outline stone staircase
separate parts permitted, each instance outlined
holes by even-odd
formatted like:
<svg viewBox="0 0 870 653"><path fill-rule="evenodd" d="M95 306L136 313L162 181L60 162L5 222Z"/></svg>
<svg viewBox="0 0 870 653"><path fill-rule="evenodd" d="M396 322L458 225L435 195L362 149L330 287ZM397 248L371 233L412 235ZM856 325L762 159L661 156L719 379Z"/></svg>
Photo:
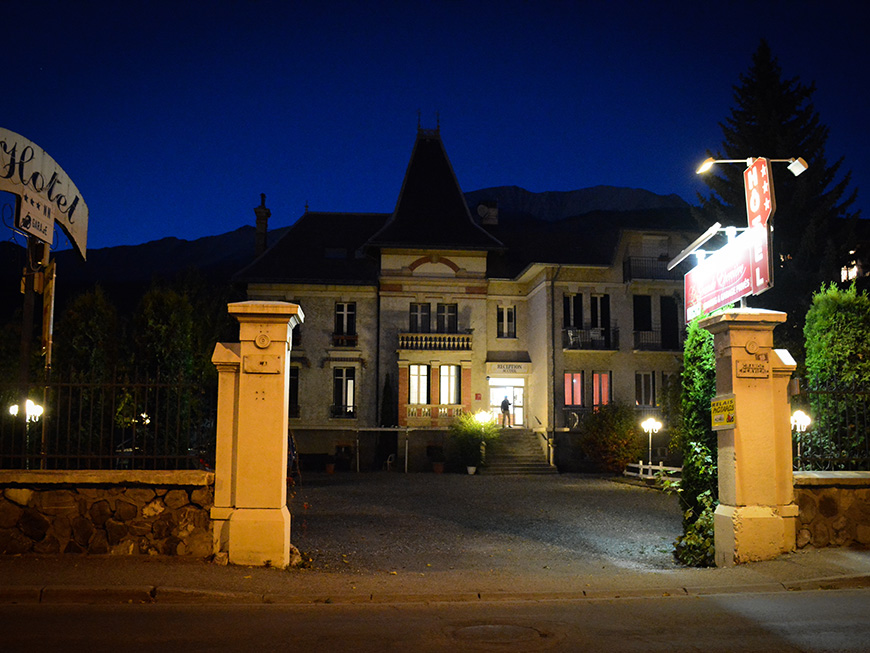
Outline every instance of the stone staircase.
<svg viewBox="0 0 870 653"><path fill-rule="evenodd" d="M502 429L502 434L498 441L487 446L485 465L479 469L478 473L488 475L511 475L554 474L558 473L556 467L548 464L539 444L537 436L530 430L521 428Z"/></svg>

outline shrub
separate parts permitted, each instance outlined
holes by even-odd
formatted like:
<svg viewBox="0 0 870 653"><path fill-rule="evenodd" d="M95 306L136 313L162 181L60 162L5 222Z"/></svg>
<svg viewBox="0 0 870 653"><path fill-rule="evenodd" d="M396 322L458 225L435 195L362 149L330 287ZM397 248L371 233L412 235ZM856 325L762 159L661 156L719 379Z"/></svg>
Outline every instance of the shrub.
<svg viewBox="0 0 870 653"><path fill-rule="evenodd" d="M482 454L482 444L496 440L500 435L501 431L496 422L487 413L464 413L455 420L450 426L450 441L451 449L462 465L476 467L481 465L483 461Z"/></svg>
<svg viewBox="0 0 870 653"><path fill-rule="evenodd" d="M598 407L593 411L582 414L578 426L580 438L580 450L583 456L600 471L619 473L623 471L629 463L639 461L643 451L639 427L634 410L625 404L612 403Z"/></svg>

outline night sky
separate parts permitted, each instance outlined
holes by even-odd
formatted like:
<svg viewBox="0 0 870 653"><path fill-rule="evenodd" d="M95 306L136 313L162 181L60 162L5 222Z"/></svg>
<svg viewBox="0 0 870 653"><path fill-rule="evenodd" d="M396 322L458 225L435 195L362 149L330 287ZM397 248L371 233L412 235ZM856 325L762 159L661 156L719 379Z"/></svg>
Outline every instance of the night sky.
<svg viewBox="0 0 870 653"><path fill-rule="evenodd" d="M254 221L253 208L265 192L275 228L292 223L304 210L392 212L415 138L419 109L423 128L434 128L439 115L442 137L463 191L513 184L536 192L606 185L642 188L661 194L675 193L692 203L705 187L693 170L723 139L718 125L730 112L733 91L763 36L767 39L786 76L817 85L813 104L830 131L826 152L829 162L844 156L864 208L870 171L867 108L869 82L866 23L856 2L597 2L501 1L285 2L265 0L141 2L0 0L0 59L3 63L0 125L43 147L76 183L90 209L89 248L141 243L169 236L190 239L227 232ZM794 152L810 162L813 152Z"/></svg>

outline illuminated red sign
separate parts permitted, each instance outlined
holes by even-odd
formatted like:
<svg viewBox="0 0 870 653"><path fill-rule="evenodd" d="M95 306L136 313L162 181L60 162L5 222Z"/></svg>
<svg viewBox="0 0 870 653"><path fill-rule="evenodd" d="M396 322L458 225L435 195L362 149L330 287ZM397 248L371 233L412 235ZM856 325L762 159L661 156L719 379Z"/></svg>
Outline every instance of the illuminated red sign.
<svg viewBox="0 0 870 653"><path fill-rule="evenodd" d="M747 210L748 226L767 226L768 221L773 215L775 211L775 200L772 177L769 173L769 160L765 158L758 158L744 171L745 193Z"/></svg>
<svg viewBox="0 0 870 653"><path fill-rule="evenodd" d="M744 232L723 248L713 254L687 273L684 278L685 305L687 322L697 317L733 303L746 296L764 291L772 285L767 273L768 247L768 229L763 227L754 227Z"/></svg>

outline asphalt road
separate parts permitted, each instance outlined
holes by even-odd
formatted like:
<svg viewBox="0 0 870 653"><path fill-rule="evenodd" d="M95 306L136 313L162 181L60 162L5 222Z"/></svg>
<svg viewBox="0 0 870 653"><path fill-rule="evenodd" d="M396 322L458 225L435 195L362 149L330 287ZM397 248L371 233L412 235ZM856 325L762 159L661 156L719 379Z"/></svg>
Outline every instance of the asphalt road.
<svg viewBox="0 0 870 653"><path fill-rule="evenodd" d="M681 531L681 515L676 498L654 490L583 475L530 476L516 477L386 473L348 474L306 476L290 502L293 517L291 540L313 568L354 572L390 571L423 573L460 568L472 572L498 571L567 573L572 575L604 566L656 570L673 569L672 544Z"/></svg>
<svg viewBox="0 0 870 653"><path fill-rule="evenodd" d="M870 635L870 589L636 599L475 603L277 606L259 605L206 606L188 605L42 605L0 606L0 649L7 653L43 651L89 652L112 651L208 651L307 651L401 652L460 651L581 651L644 652L704 651L708 653L743 651L775 652L866 651Z"/></svg>

